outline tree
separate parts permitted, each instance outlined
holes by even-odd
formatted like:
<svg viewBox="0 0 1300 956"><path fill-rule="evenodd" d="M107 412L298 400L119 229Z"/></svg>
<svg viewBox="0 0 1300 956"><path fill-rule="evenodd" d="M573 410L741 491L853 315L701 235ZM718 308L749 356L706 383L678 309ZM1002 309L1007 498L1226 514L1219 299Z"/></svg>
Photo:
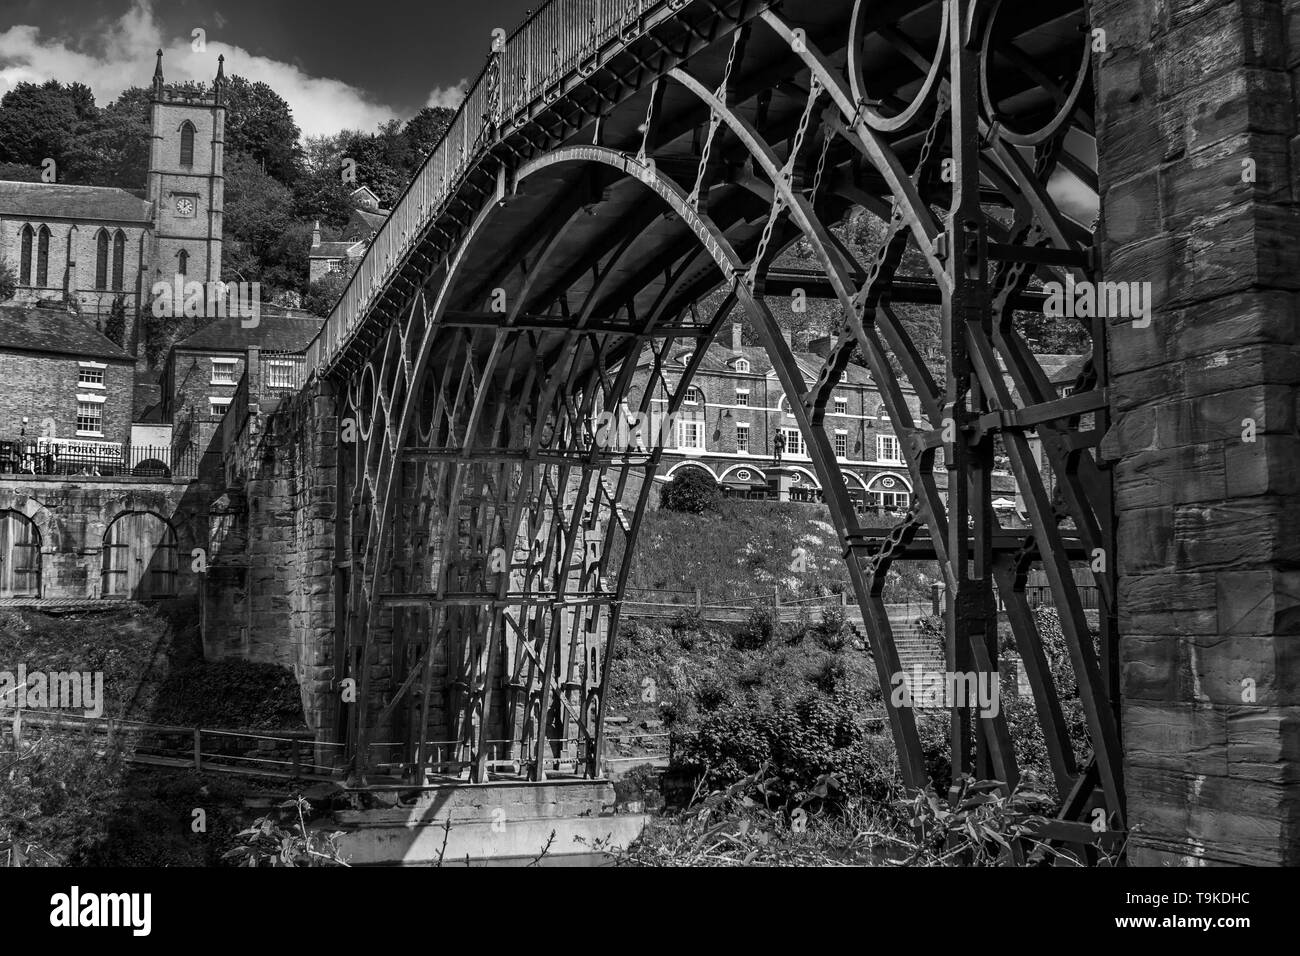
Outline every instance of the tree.
<svg viewBox="0 0 1300 956"><path fill-rule="evenodd" d="M0 302L7 301L14 297L17 287L17 277L11 265L6 261L0 259Z"/></svg>
<svg viewBox="0 0 1300 956"><path fill-rule="evenodd" d="M327 317L346 288L360 261L359 259L347 259L340 268L327 274L309 286L309 290L303 301L303 309L317 316Z"/></svg>
<svg viewBox="0 0 1300 956"><path fill-rule="evenodd" d="M305 170L294 184L295 214L300 218L310 221L319 221L326 230L339 231L346 225L354 206L349 194L353 188L342 181L341 170L345 148L353 133L345 131L331 136L310 137L306 140L305 157Z"/></svg>
<svg viewBox="0 0 1300 956"><path fill-rule="evenodd" d="M0 180L35 183L41 181L41 169L39 168L19 163L0 162Z"/></svg>
<svg viewBox="0 0 1300 956"><path fill-rule="evenodd" d="M661 506L668 510L697 514L717 510L721 501L721 493L717 484L712 477L700 468L691 467L682 469L661 491Z"/></svg>
<svg viewBox="0 0 1300 956"><path fill-rule="evenodd" d="M52 158L62 167L67 161L67 154L78 125L94 114L93 96L87 101L89 90L80 84L67 87L52 80L40 85L23 81L0 97L0 161L38 167L48 158Z"/></svg>
<svg viewBox="0 0 1300 956"><path fill-rule="evenodd" d="M383 208L391 208L404 189L411 176L411 156L397 120L383 124L375 134L353 133L343 146L343 156L355 162L356 186L367 186L377 195Z"/></svg>
<svg viewBox="0 0 1300 956"><path fill-rule="evenodd" d="M455 111L445 107L425 107L407 122L403 132L410 155L407 160L408 172L413 173L438 144L442 139L455 116Z"/></svg>
<svg viewBox="0 0 1300 956"><path fill-rule="evenodd" d="M301 173L303 155L299 140L300 132L288 103L264 82L251 82L241 76L231 76L226 87L227 114L226 127L226 155L242 154L252 158L266 174L287 186L292 186Z"/></svg>
<svg viewBox="0 0 1300 956"><path fill-rule="evenodd" d="M68 152L68 180L73 182L138 190L146 184L150 145L150 90L140 87L134 87L124 91L113 103L98 112L96 116L80 125Z"/></svg>
<svg viewBox="0 0 1300 956"><path fill-rule="evenodd" d="M104 335L119 346L126 346L126 308L124 296L118 295L113 300L108 318L105 323Z"/></svg>
<svg viewBox="0 0 1300 956"><path fill-rule="evenodd" d="M295 252L285 238L296 225L293 215L293 199L291 191L262 170L259 164L248 155L234 154L228 158L226 165L223 241L225 248L226 272L229 278L257 281L274 288L288 287L300 290L305 283L307 264L305 247L297 261L293 261ZM299 274L299 281L287 278Z"/></svg>

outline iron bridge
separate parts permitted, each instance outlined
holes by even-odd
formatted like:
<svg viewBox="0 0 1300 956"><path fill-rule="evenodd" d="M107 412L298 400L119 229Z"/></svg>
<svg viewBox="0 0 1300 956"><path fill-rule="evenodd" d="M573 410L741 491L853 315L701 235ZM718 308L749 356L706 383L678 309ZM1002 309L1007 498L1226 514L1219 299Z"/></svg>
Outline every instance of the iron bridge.
<svg viewBox="0 0 1300 956"><path fill-rule="evenodd" d="M389 758L435 775L455 758L477 783L512 770L538 781L560 773L596 776L608 704L605 685L631 560L663 449L608 448L591 440L591 422L627 401L644 413L657 393L677 412L708 346L726 321L743 314L769 354L825 495L884 688L900 668L882 590L899 561L938 560L944 578L947 669L961 673L997 669L997 589L1031 685L1062 807L1057 838L1083 843L1100 810L1111 832L1125 829L1116 678L1114 521L1110 474L1098 450L1109 423L1104 319L1078 320L1093 349L1072 394L1059 399L1018 324L1026 309L1041 309L1040 282L1099 280L1092 62L1099 43L1082 0L551 0L493 49L446 137L409 185L308 354L311 375L338 400L340 481L337 676L355 678L359 694L339 720L358 774ZM866 364L901 440L915 497L906 519L884 536L860 525L822 420L849 361ZM1024 583L1035 568L1050 582L1092 747L1076 755ZM954 770L1016 785L1021 776L1005 719L952 708L950 742ZM837 319L831 350L814 383L805 381L773 315L772 302L796 286L827 301ZM914 710L891 706L888 716L906 786L927 785ZM995 455L1005 455L1027 507L1030 530L1002 528L992 506ZM942 337L938 368L908 332L900 307L929 309ZM879 221L885 239L868 256L845 238L844 222L865 215ZM1099 590L1098 639L1092 638L1074 572L1086 566ZM779 256L797 246L808 270L773 272ZM632 391L639 361L651 381Z"/></svg>

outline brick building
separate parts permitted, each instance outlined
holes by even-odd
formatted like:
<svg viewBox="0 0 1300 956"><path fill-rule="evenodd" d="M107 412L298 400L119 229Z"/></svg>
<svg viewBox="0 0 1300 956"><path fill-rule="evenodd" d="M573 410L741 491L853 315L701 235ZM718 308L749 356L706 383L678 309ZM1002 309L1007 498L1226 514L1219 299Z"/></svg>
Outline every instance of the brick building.
<svg viewBox="0 0 1300 956"><path fill-rule="evenodd" d="M0 307L0 423L0 443L40 442L65 447L109 443L126 444L130 438L132 419L134 358L84 320L62 309ZM13 469L17 448L6 444L0 468Z"/></svg>
<svg viewBox="0 0 1300 956"><path fill-rule="evenodd" d="M391 212L380 208L379 201L375 194L365 186L360 186L349 195L355 206L337 241L322 241L319 221L315 223L309 255L309 281L313 283L332 272L344 269L348 260L361 259L374 236Z"/></svg>
<svg viewBox="0 0 1300 956"><path fill-rule="evenodd" d="M212 319L201 329L176 344L169 353L161 374L161 418L174 424L176 446L196 445L201 453L208 451L221 420L230 406L246 368L250 348L259 351L264 383L270 388L297 388L301 383L304 354L324 320L301 311L264 305L257 325L247 328L239 316Z"/></svg>
<svg viewBox="0 0 1300 956"><path fill-rule="evenodd" d="M770 478L777 435L785 441L781 464L791 473L789 490L780 494L796 500L820 500L822 490L787 398L764 348L742 344L740 324L733 325L731 345L712 344L687 394L665 452L662 478L667 481L683 468L702 468L732 495L767 498L772 492ZM866 368L850 364L828 407L824 425L848 478L849 493L860 506L889 511L905 511L911 497L911 482L901 448L879 392ZM823 360L814 350L825 347L825 341L812 344L813 352L796 352L795 359L809 386L815 381ZM650 368L648 352L643 355L634 378L629 405L638 408ZM684 344L668 365L686 369L693 347ZM663 414L669 398L664 391L652 398L652 413ZM903 394L914 416L920 416L919 399L905 385Z"/></svg>

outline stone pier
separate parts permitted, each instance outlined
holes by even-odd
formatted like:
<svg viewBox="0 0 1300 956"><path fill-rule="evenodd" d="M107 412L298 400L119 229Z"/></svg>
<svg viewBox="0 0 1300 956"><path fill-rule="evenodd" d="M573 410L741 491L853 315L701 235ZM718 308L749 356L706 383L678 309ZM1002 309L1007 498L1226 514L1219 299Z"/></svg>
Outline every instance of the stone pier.
<svg viewBox="0 0 1300 956"><path fill-rule="evenodd" d="M1092 5L1094 27L1104 30L1106 50L1098 55L1098 142L1106 280L1151 282L1154 310L1149 326L1113 318L1110 354L1115 423L1102 448L1116 469L1123 743L1133 865L1300 864L1300 450L1295 405L1300 381L1296 296L1300 283L1300 230L1297 223L1296 69L1300 64L1300 2L1257 0L1099 0Z"/></svg>

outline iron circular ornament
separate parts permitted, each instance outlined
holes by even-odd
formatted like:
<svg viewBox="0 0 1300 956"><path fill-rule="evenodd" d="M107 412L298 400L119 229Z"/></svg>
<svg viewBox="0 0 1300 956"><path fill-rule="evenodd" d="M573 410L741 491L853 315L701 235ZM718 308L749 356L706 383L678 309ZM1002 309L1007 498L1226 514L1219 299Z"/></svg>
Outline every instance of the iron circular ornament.
<svg viewBox="0 0 1300 956"><path fill-rule="evenodd" d="M853 12L848 50L847 72L854 101L863 120L870 128L878 132L889 133L900 131L915 123L928 104L944 69L949 27L949 0L943 0L940 9L940 27L934 55L921 86L914 98L902 111L892 116L884 116L868 103L870 99L863 73L865 58L861 48L867 34L867 16L872 7L879 5L878 0L856 0Z"/></svg>
<svg viewBox="0 0 1300 956"><path fill-rule="evenodd" d="M1027 132L1019 131L1009 122L1010 118L998 112L993 105L989 79L990 46L1003 0L994 0L985 20L979 60L979 88L982 107L988 123L997 136L1007 143L1022 147L1038 146L1056 134L1064 122L1075 113L1080 95L1091 72L1091 51L1092 37L1085 17L1083 25L1083 53L1069 92L1053 117L1038 130Z"/></svg>

